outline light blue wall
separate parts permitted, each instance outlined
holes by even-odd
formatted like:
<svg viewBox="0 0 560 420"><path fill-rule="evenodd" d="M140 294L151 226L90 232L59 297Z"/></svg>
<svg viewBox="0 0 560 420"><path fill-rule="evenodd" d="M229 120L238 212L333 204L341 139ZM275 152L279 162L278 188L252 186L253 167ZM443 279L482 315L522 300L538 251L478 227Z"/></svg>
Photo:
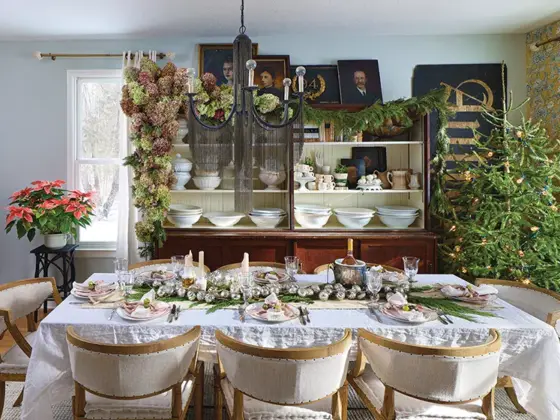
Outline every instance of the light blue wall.
<svg viewBox="0 0 560 420"><path fill-rule="evenodd" d="M36 179L66 179L66 114L66 71L70 69L108 69L121 67L120 59L63 59L38 61L32 57L33 51L67 53L110 53L138 49L176 52L175 63L181 66L192 66L196 61L196 43L231 42L231 39L200 39L172 38L167 39L43 42L0 42L0 201L0 206L7 206L9 194ZM360 34L348 34L340 35L334 32L301 37L294 35L255 38L261 54L290 54L292 64L335 64L337 59L379 58L384 100L410 96L412 70L416 64L494 63L504 60L508 66L509 85L521 100L525 92L525 52L524 35L380 37L368 38ZM14 233L8 235L0 234L0 283L33 276L33 262L29 250L40 243L40 238L30 244L25 240L18 241ZM93 271L110 270L108 260L96 259L78 261L78 276L80 281Z"/></svg>

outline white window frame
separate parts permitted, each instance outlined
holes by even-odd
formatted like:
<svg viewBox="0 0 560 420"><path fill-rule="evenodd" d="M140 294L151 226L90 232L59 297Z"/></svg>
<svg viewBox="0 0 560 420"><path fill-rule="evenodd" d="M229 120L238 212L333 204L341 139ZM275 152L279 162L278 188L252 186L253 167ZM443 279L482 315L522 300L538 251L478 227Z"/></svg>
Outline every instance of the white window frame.
<svg viewBox="0 0 560 420"><path fill-rule="evenodd" d="M125 152L121 151L120 156L116 158L108 158L104 159L100 158L90 159L78 157L78 143L79 139L78 126L79 117L78 112L78 96L80 80L85 79L93 80L114 79L122 79L122 71L114 69L113 70L101 69L99 70L67 70L67 184L69 189L76 189L79 187L78 178L79 173L78 168L79 164L96 163L116 164L121 165ZM81 245L78 251L88 257L111 257L116 255L117 246L117 242L80 242L78 234L77 243ZM126 136L126 125L122 112L120 116L123 120L121 136Z"/></svg>

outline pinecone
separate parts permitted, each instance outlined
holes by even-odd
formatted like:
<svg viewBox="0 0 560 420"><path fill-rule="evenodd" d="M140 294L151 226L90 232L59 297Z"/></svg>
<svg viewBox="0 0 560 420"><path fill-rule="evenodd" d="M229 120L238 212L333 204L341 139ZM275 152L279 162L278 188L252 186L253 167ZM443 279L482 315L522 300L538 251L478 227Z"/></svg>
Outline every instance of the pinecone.
<svg viewBox="0 0 560 420"><path fill-rule="evenodd" d="M168 153L171 149L171 143L163 138L159 138L154 141L152 148L154 155L159 156L163 156Z"/></svg>

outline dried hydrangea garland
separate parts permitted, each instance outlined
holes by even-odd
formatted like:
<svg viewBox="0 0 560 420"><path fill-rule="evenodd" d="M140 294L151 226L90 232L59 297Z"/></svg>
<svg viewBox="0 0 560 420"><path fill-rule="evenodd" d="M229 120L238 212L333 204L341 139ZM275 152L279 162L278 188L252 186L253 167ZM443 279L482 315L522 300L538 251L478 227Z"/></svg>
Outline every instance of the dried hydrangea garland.
<svg viewBox="0 0 560 420"><path fill-rule="evenodd" d="M186 98L187 86L187 78L186 69L177 69L173 63L169 62L161 69L153 61L143 57L139 68L129 67L124 70L125 84L122 89L121 109L130 119L130 138L136 151L125 159L125 164L132 167L134 176L132 189L134 205L141 210L142 220L136 223L135 229L138 240L143 244L140 250L141 257L153 256L155 246L161 247L166 236L163 225L170 203L170 188L175 182L170 156L171 144L178 131L177 115Z"/></svg>

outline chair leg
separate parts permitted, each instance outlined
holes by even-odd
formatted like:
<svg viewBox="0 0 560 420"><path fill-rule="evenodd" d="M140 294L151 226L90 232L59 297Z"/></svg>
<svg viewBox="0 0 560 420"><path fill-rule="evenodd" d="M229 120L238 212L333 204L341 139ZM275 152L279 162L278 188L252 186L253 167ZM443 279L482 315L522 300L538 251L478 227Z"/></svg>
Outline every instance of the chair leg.
<svg viewBox="0 0 560 420"><path fill-rule="evenodd" d="M219 370L215 364L214 369L214 392L215 414L215 420L222 420L223 414L223 397L221 388L220 383L220 375Z"/></svg>
<svg viewBox="0 0 560 420"><path fill-rule="evenodd" d="M495 416L494 409L494 398L495 390L493 387L492 390L483 398L482 403L482 408L483 414L485 414L487 418L487 420L494 420Z"/></svg>
<svg viewBox="0 0 560 420"><path fill-rule="evenodd" d="M27 331L29 332L33 332L37 330L36 323L36 322L34 319L34 315L35 314L31 313L26 316L27 322Z"/></svg>
<svg viewBox="0 0 560 420"><path fill-rule="evenodd" d="M388 386L385 386L384 398L383 402L382 411L382 416L387 420L394 420L395 418L394 392L394 389Z"/></svg>
<svg viewBox="0 0 560 420"><path fill-rule="evenodd" d="M523 414L527 414L527 412L524 408L519 402L514 388L512 387L514 386L505 386L504 389L509 398L517 410L519 412Z"/></svg>
<svg viewBox="0 0 560 420"><path fill-rule="evenodd" d="M194 403L195 407L195 420L202 420L203 416L203 408L204 386L204 363L200 362L197 374L195 385L195 391L194 389L195 395L194 394L195 401Z"/></svg>
<svg viewBox="0 0 560 420"><path fill-rule="evenodd" d="M4 381L0 381L0 418L2 418L3 411L5 399L5 383Z"/></svg>
<svg viewBox="0 0 560 420"><path fill-rule="evenodd" d="M20 407L22 403L23 399L24 392L23 389L22 390L15 402L14 401L13 407Z"/></svg>
<svg viewBox="0 0 560 420"><path fill-rule="evenodd" d="M340 395L341 409L341 416L342 420L347 420L348 414L347 409L348 411L348 383L346 380L343 386L339 391Z"/></svg>

